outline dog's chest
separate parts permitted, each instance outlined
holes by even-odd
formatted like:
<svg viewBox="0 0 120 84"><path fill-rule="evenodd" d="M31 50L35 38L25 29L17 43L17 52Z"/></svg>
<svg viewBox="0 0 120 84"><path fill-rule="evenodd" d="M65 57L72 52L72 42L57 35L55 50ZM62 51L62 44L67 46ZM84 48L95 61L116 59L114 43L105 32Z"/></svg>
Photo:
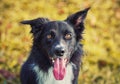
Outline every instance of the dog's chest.
<svg viewBox="0 0 120 84"><path fill-rule="evenodd" d="M53 75L53 68L51 68L53 67L49 68L48 73L44 73L43 71L39 70L40 69L36 66L35 65L34 70L37 74L35 75L37 75L37 79L35 80L39 83L37 84L72 84L72 81L74 77L73 73L72 66L73 65L69 64L66 69L66 74L63 80L56 80Z"/></svg>

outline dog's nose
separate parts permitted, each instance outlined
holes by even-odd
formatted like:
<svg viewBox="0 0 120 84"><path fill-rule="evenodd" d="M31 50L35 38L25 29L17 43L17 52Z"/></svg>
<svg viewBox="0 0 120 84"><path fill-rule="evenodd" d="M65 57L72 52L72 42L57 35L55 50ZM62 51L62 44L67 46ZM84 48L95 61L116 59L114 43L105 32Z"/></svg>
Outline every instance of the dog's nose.
<svg viewBox="0 0 120 84"><path fill-rule="evenodd" d="M56 49L55 50L55 54L58 56L63 56L65 52L64 48L58 48Z"/></svg>

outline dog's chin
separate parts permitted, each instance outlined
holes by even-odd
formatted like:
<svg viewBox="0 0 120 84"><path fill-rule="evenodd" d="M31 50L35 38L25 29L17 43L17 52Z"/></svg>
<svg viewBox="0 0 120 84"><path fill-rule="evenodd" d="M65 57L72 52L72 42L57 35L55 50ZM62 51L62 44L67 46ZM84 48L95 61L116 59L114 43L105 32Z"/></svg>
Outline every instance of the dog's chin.
<svg viewBox="0 0 120 84"><path fill-rule="evenodd" d="M66 73L66 69L67 65L69 62L69 58L65 57L53 57L55 58L51 57L50 58L53 68L53 74L56 80L63 80L64 77Z"/></svg>

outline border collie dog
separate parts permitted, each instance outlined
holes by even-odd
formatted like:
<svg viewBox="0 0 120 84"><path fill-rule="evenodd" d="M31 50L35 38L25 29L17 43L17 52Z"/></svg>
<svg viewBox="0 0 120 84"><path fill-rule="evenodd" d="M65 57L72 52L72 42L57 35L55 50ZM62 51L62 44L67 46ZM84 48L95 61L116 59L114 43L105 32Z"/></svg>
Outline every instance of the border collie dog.
<svg viewBox="0 0 120 84"><path fill-rule="evenodd" d="M86 16L89 9L90 8L86 8L86 9L77 12L67 17L68 18L62 21L50 21L49 19L45 18L39 18L31 20L27 20L20 22L23 24L29 24L31 27L31 33L33 33L33 45L29 56L27 60L23 65L21 71L20 77L21 81L22 84L78 84L78 78L81 59L83 53L82 48L82 44L80 43L82 38L82 34L84 29L84 21Z"/></svg>

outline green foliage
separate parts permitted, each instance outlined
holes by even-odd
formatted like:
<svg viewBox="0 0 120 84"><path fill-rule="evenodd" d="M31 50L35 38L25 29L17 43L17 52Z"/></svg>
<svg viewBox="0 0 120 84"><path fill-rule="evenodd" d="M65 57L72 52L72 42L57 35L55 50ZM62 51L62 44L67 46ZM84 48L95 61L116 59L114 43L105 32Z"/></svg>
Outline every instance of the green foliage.
<svg viewBox="0 0 120 84"><path fill-rule="evenodd" d="M51 19L52 20L64 20L68 15L85 8L91 6L91 9L88 14L85 24L86 29L83 35L84 37L83 41L85 54L79 78L79 84L119 84L120 82L120 1L118 0L0 0L0 84L20 84L19 79L20 68L23 63L26 59L29 54L31 45L32 45L32 36L33 35L29 34L30 30L29 26L24 26L19 23L21 21L25 19L31 19L39 17L47 17Z"/></svg>

